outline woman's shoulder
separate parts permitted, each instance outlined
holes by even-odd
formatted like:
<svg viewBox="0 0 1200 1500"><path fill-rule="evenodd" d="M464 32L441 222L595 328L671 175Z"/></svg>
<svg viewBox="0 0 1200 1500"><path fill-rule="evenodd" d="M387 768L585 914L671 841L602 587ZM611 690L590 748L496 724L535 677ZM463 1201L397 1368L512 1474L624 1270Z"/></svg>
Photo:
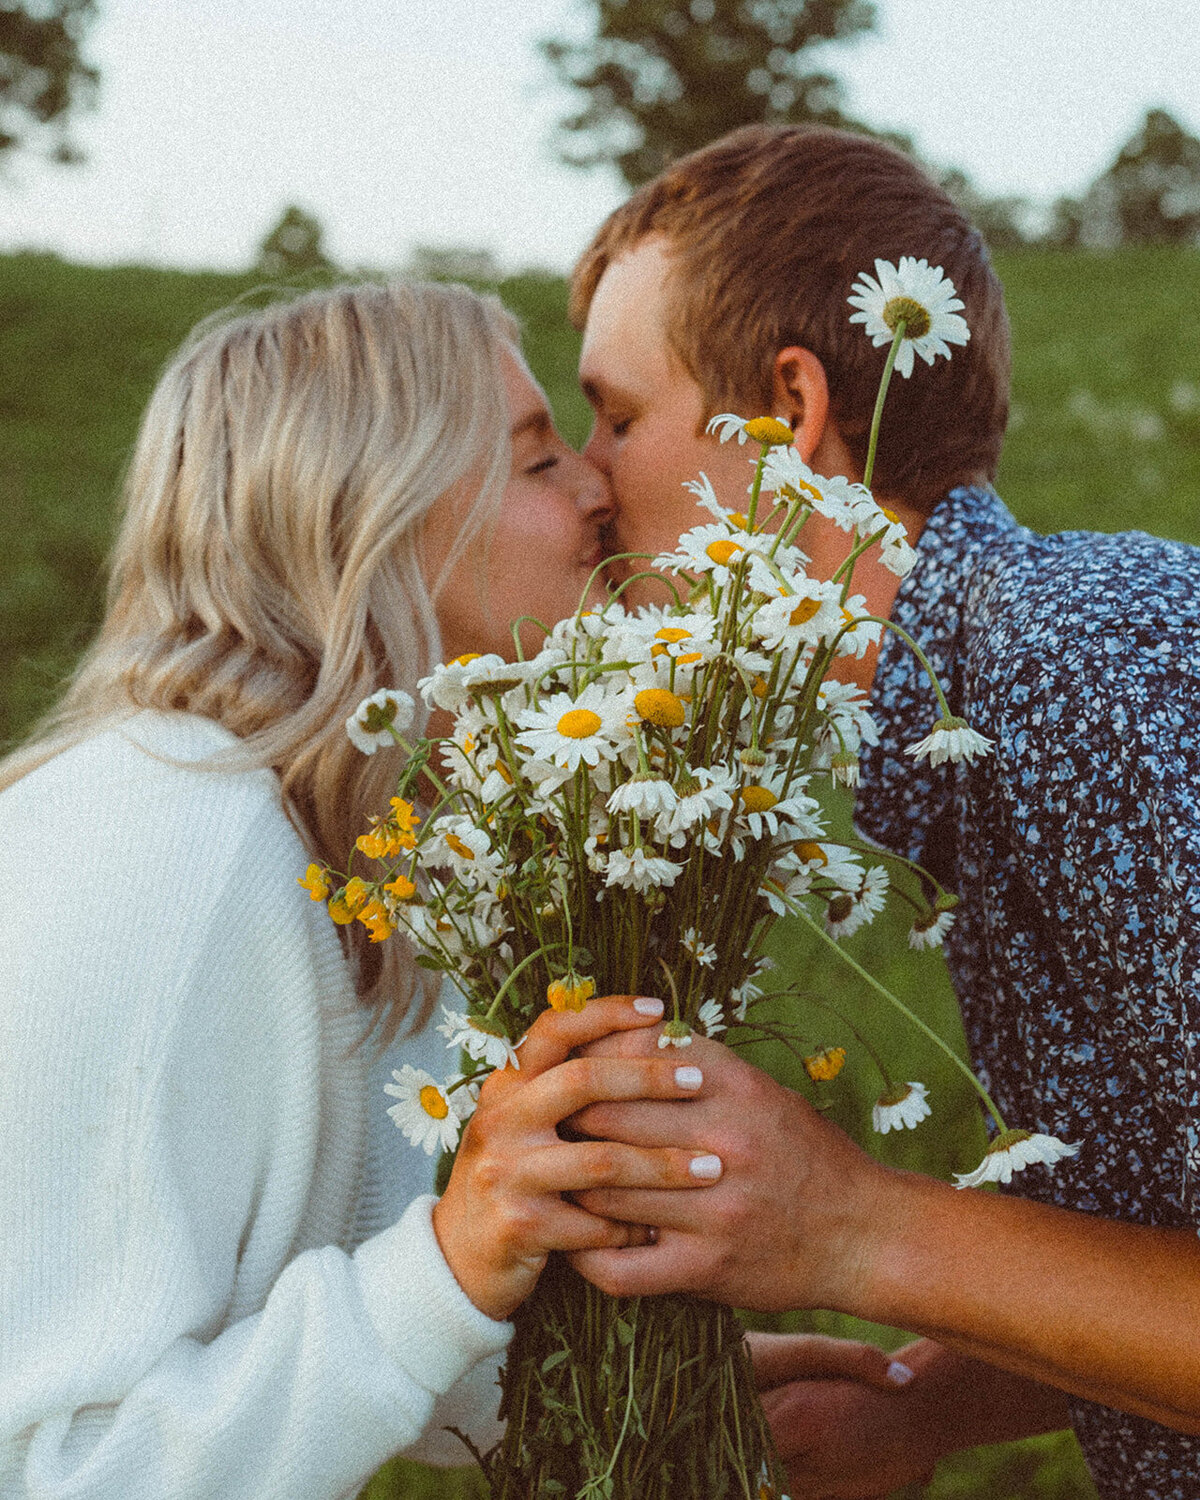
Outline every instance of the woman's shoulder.
<svg viewBox="0 0 1200 1500"><path fill-rule="evenodd" d="M36 872L36 882L59 895L104 889L106 881L149 898L186 898L189 906L224 886L238 870L247 883L282 890L303 871L307 853L283 806L278 778L267 768L238 769L228 761L238 739L220 725L197 716L146 711L102 729L53 756L0 794L0 863L10 871Z"/></svg>

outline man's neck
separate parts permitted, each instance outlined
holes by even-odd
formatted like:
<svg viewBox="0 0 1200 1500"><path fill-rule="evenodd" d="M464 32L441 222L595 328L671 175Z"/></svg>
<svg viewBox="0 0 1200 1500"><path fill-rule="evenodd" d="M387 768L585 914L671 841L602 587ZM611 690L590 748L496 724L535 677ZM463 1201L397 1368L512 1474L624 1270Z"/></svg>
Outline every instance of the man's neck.
<svg viewBox="0 0 1200 1500"><path fill-rule="evenodd" d="M831 578L848 554L851 539L830 520L815 514L806 524L797 543L811 558L809 570L817 578ZM873 547L855 562L852 592L864 596L867 613L881 619L889 619L902 580L878 561L879 548ZM844 656L835 660L829 674L832 679L853 684L870 692L878 660L878 646L870 646L862 657ZM914 547L927 518L903 501L889 498L881 501L906 527L908 544Z"/></svg>

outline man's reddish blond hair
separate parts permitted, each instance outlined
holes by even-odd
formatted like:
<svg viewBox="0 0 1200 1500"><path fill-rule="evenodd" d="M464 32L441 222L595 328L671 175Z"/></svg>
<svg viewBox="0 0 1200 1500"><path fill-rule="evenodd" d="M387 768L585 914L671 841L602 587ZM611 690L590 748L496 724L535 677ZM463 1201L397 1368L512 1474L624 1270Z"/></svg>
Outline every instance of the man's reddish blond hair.
<svg viewBox="0 0 1200 1500"><path fill-rule="evenodd" d="M652 236L666 240L672 262L667 311L667 339L705 395L708 416L727 409L748 416L770 412L775 354L792 344L808 348L823 362L830 385L832 416L861 473L884 355L849 318L852 283L879 258L895 263L909 255L943 268L964 303L971 341L928 368L919 360L910 380L893 379L883 422L873 486L928 512L953 485L990 480L995 474L1007 419L1011 342L1003 292L981 236L958 206L904 154L869 137L824 128L755 125L742 128L679 160L609 216L575 268L571 290L571 321L582 328L597 284L609 263Z"/></svg>

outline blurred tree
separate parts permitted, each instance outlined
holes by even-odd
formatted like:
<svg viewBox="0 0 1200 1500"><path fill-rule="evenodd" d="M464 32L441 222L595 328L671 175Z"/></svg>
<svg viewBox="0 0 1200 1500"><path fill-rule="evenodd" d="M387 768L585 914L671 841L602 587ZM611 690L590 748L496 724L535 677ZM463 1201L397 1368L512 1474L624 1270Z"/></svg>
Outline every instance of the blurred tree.
<svg viewBox="0 0 1200 1500"><path fill-rule="evenodd" d="M96 0L23 0L17 4L0 2L0 162L8 153L47 138L51 158L60 162L76 162L82 157L66 135L66 120L72 109L93 103L99 78L98 71L84 62L81 51L84 33L96 16Z"/></svg>
<svg viewBox="0 0 1200 1500"><path fill-rule="evenodd" d="M414 249L405 268L408 275L418 279L494 284L503 279L503 271L490 249L469 247L418 245Z"/></svg>
<svg viewBox="0 0 1200 1500"><path fill-rule="evenodd" d="M825 41L848 39L872 28L876 15L871 0L628 0L595 0L596 35L584 42L548 39L540 47L559 79L587 96L582 108L562 122L561 157L571 165L615 164L631 187L650 179L671 161L740 125L763 121L853 125L842 112L843 90L829 73L807 70L806 49Z"/></svg>
<svg viewBox="0 0 1200 1500"><path fill-rule="evenodd" d="M1140 127L1120 151L1111 166L1093 183L1081 201L1063 197L1056 203L1049 237L1052 242L1069 246L1110 247L1122 244L1200 244L1200 140L1189 133L1164 109L1150 109Z"/></svg>
<svg viewBox="0 0 1200 1500"><path fill-rule="evenodd" d="M990 197L978 189L961 169L954 168L938 172L927 168L944 189L965 211L993 250L1008 250L1018 248L1037 239L1037 211L1028 199L1016 195Z"/></svg>
<svg viewBox="0 0 1200 1500"><path fill-rule="evenodd" d="M294 204L286 207L279 220L261 243L256 268L262 274L273 276L293 276L333 270L333 263L325 254L322 246L323 229L315 217Z"/></svg>

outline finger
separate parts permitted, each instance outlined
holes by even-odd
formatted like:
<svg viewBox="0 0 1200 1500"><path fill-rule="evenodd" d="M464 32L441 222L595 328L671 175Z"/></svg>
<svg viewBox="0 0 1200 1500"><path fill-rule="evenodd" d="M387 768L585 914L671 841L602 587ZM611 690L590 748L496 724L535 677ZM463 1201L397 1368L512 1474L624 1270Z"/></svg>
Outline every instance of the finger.
<svg viewBox="0 0 1200 1500"><path fill-rule="evenodd" d="M750 1332L747 1337L758 1389L766 1391L796 1380L829 1379L848 1379L885 1391L894 1392L904 1388L913 1378L913 1372L904 1362L869 1343L814 1334L773 1334Z"/></svg>
<svg viewBox="0 0 1200 1500"><path fill-rule="evenodd" d="M647 1226L599 1218L574 1207L566 1200L560 1200L559 1205L549 1211L537 1227L537 1245L540 1250L558 1250L571 1256L585 1254L620 1254L632 1247L652 1247Z"/></svg>
<svg viewBox="0 0 1200 1500"><path fill-rule="evenodd" d="M675 1149L644 1150L610 1142L559 1143L529 1152L517 1168L523 1189L539 1193L576 1192L609 1187L674 1190L710 1186L721 1178L722 1162L715 1155Z"/></svg>
<svg viewBox="0 0 1200 1500"><path fill-rule="evenodd" d="M597 1101L653 1099L679 1101L694 1099L703 1085L703 1074L694 1064L676 1062L661 1056L653 1058L570 1058L530 1079L516 1078L505 1079L503 1097L508 1129L552 1132L557 1124ZM676 1139L663 1144L679 1144L677 1131ZM499 1093L493 1088L489 1099Z"/></svg>
<svg viewBox="0 0 1200 1500"><path fill-rule="evenodd" d="M564 1061L573 1049L584 1046L611 1032L633 1030L654 1025L663 1016L663 1002L655 997L621 996L589 1000L580 1011L557 1011L549 1009L540 1013L519 1045L518 1057L521 1072L532 1076Z"/></svg>
<svg viewBox="0 0 1200 1500"><path fill-rule="evenodd" d="M632 1145L647 1147L674 1145L697 1145L697 1132L703 1129L709 1112L701 1107L708 1094L705 1086L687 1110L678 1109L676 1102L643 1098L636 1101L607 1101L590 1104L573 1113L565 1123L579 1136L616 1140ZM705 1070L704 1077L707 1086L709 1076Z"/></svg>
<svg viewBox="0 0 1200 1500"><path fill-rule="evenodd" d="M672 1237L661 1232L657 1243L583 1249L571 1254L569 1260L574 1269L610 1296L640 1296L709 1287L711 1279L710 1269L702 1257L698 1245L683 1236Z"/></svg>
<svg viewBox="0 0 1200 1500"><path fill-rule="evenodd" d="M576 1192L575 1200L581 1207L598 1216L622 1221L652 1224L663 1230L672 1230L696 1236L701 1228L696 1205L691 1203L691 1195L653 1188L601 1186Z"/></svg>

